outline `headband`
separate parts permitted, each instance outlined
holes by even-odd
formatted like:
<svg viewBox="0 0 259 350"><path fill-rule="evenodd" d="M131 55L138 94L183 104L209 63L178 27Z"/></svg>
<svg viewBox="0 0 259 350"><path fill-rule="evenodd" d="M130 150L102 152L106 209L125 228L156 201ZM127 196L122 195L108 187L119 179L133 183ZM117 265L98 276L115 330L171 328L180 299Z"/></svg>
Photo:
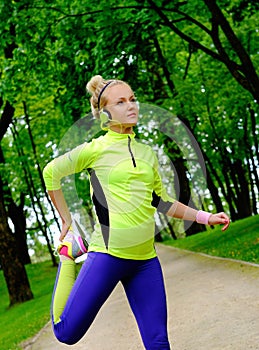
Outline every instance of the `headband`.
<svg viewBox="0 0 259 350"><path fill-rule="evenodd" d="M113 81L112 79L111 81L110 81L105 85L104 86L101 90L98 97L98 103L97 101L98 110L100 110L100 100L102 95L105 90Z"/></svg>

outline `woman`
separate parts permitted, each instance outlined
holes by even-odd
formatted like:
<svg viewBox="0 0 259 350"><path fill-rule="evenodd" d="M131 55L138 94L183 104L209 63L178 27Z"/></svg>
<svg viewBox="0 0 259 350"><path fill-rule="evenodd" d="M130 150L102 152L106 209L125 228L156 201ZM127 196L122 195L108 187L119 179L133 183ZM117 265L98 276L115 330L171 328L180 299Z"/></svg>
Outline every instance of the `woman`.
<svg viewBox="0 0 259 350"><path fill-rule="evenodd" d="M145 348L149 350L160 349L170 349L167 331L167 319L166 296L161 268L154 246L154 237L155 227L154 214L157 209L169 216L211 225L224 224L223 231L229 227L229 217L224 213L213 214L191 208L169 197L164 188L159 174L157 158L150 147L136 141L133 129L138 120L138 107L134 93L128 84L119 80L105 80L100 76L94 76L86 86L91 95L91 107L94 117L99 118L108 131L105 135L83 144L49 163L44 170L44 178L49 195L60 215L62 222L59 251L60 263L53 295L52 310L52 319L54 332L58 340L71 345L80 340L90 326L99 310L119 281L122 283L139 328ZM85 241L74 233L71 225L72 219L61 189L60 181L62 177L87 169L90 177L92 198L96 215L96 223L89 247ZM75 258L85 253L88 249L88 255L77 278L75 278Z"/></svg>

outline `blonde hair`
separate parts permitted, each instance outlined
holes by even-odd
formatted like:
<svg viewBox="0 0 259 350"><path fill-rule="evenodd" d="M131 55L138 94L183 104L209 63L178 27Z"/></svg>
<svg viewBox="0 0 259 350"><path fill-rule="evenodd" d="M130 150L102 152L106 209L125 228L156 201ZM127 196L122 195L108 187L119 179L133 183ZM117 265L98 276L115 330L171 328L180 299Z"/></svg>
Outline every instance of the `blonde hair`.
<svg viewBox="0 0 259 350"><path fill-rule="evenodd" d="M107 102L107 98L105 93L106 87L107 89L111 86L113 86L119 84L124 84L128 85L127 83L121 80L112 79L108 80L102 79L104 78L100 75L94 75L87 84L86 86L86 90L92 95L90 99L91 109L92 113L95 118L100 119L100 110L105 106Z"/></svg>

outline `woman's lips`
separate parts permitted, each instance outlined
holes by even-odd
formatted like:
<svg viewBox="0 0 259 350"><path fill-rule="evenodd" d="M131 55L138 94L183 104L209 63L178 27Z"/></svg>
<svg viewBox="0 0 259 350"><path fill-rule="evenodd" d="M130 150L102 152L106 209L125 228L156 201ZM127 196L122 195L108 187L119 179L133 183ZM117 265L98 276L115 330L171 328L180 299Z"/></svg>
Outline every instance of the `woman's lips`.
<svg viewBox="0 0 259 350"><path fill-rule="evenodd" d="M127 117L131 118L132 117L136 117L136 113L132 113L127 116Z"/></svg>

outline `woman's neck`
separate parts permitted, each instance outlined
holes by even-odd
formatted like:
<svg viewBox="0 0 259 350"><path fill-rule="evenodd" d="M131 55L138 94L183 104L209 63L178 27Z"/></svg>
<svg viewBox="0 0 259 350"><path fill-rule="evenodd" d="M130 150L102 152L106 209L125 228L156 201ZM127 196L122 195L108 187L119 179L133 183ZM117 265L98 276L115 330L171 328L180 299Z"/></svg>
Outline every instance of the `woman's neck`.
<svg viewBox="0 0 259 350"><path fill-rule="evenodd" d="M132 134L133 132L133 128L132 126L124 125L119 124L121 125L116 124L118 125L110 125L110 130L111 130L118 133L123 134Z"/></svg>

